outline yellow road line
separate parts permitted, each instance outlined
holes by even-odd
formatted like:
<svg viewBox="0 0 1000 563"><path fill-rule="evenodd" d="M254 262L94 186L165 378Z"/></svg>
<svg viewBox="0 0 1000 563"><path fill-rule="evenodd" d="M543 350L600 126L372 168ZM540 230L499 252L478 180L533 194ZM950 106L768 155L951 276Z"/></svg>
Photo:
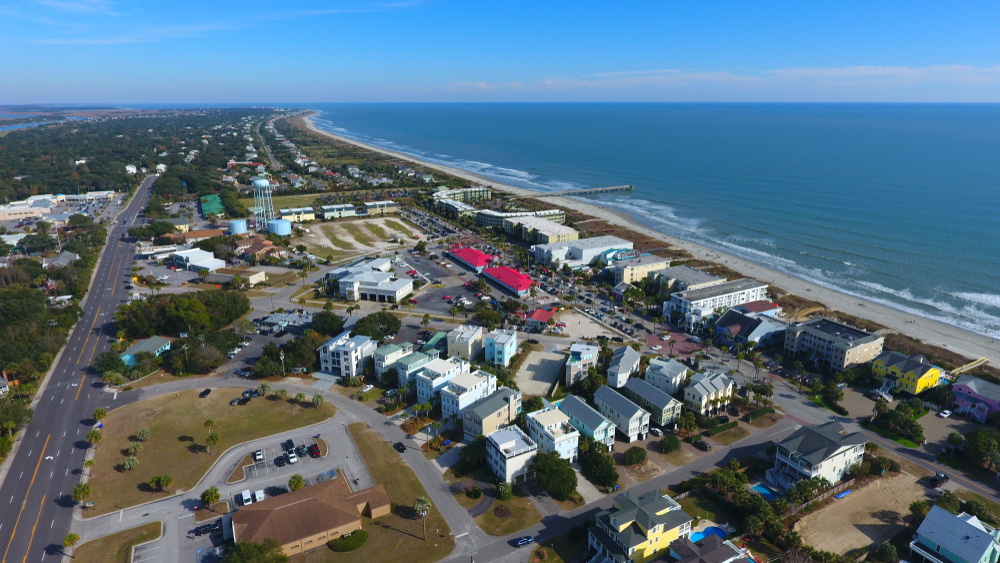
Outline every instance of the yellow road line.
<svg viewBox="0 0 1000 563"><path fill-rule="evenodd" d="M6 558L10 548L13 543L19 521L25 507L27 499L36 477L41 462L44 457L46 448L51 435L47 435L47 437L34 472L28 488L25 494L25 499L23 502L14 526L10 536L8 545L1 563L6 563Z"/></svg>
<svg viewBox="0 0 1000 563"><path fill-rule="evenodd" d="M45 496L44 494L39 507L38 515L36 517L36 521L32 529L31 535L29 541L22 563L26 563L28 555L35 533L37 526L38 521L40 518L41 512L44 505L45 500Z"/></svg>
<svg viewBox="0 0 1000 563"><path fill-rule="evenodd" d="M86 348L89 341L90 336L93 331L94 326L96 325L96 321L99 315L100 310L100 306L95 314L94 319L90 328L87 338L76 363L76 365L79 365Z"/></svg>
<svg viewBox="0 0 1000 563"><path fill-rule="evenodd" d="M78 386L78 391L76 395L74 400L78 399L81 391L85 382L86 372L86 368ZM93 328L100 313L101 307L95 312L95 317L90 330L91 334L93 332ZM78 359L77 364L78 365L82 356L85 351L90 334L88 334L88 338L84 345L83 350L81 350L81 355ZM88 367L94 355L93 351L88 362ZM95 344L94 350L96 353L96 349L99 344L99 339Z"/></svg>

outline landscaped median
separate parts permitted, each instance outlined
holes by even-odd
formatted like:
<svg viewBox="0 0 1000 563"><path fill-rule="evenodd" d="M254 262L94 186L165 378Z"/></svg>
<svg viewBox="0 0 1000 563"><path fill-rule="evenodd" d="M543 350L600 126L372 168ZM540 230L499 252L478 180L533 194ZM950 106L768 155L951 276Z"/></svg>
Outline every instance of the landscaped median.
<svg viewBox="0 0 1000 563"><path fill-rule="evenodd" d="M73 552L74 561L78 563L128 563L132 562L131 551L133 546L157 539L162 535L162 522L153 522L138 527L101 537L76 546Z"/></svg>
<svg viewBox="0 0 1000 563"><path fill-rule="evenodd" d="M197 391L187 391L158 397L116 409L104 418L93 467L89 469L92 494L87 500L94 503L94 510L85 511L84 517L92 517L162 498L179 490L191 490L226 450L241 443L328 420L337 410L327 402L315 407L310 400L303 404L276 398L257 398L242 406L229 406L229 401L240 394L239 389L218 389L206 398L199 398ZM155 476L170 476L170 483L162 489L150 485ZM131 471L124 468L135 463Z"/></svg>

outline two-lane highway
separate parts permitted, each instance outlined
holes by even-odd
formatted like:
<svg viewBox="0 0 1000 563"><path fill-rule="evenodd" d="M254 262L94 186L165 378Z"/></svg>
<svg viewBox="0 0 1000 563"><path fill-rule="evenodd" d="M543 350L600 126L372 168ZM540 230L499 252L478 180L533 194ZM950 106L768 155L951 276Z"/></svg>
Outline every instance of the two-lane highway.
<svg viewBox="0 0 1000 563"><path fill-rule="evenodd" d="M139 213L148 202L156 175L145 178L131 201L107 229L112 233L97 265L94 281L82 305L83 313L35 400L33 421L29 424L0 486L0 563L36 561L59 556L62 549L62 540L69 531L74 504L71 497L72 490L79 481L87 449L85 438L93 422L91 416L95 408L112 405L113 395L102 392L100 378L88 369L97 355L110 349L114 314L118 306L129 298L125 286L135 254L134 245L121 240L121 235L134 224Z"/></svg>

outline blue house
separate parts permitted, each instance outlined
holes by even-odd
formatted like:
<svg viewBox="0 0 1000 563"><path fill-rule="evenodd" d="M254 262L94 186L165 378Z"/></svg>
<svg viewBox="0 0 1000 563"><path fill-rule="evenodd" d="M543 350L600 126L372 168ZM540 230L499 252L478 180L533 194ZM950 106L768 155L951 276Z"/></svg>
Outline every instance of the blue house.
<svg viewBox="0 0 1000 563"><path fill-rule="evenodd" d="M590 437L596 441L605 445L610 452L614 444L614 438L616 427L612 421L602 415L584 401L573 395L569 395L558 403L557 408L569 417L569 423L582 434Z"/></svg>
<svg viewBox="0 0 1000 563"><path fill-rule="evenodd" d="M159 356L164 352L170 350L171 345L171 341L166 338L158 336L152 336L152 337L136 342L125 351L120 357L123 363L130 367L134 366L135 360L135 355L142 352L147 352L151 353L155 356Z"/></svg>
<svg viewBox="0 0 1000 563"><path fill-rule="evenodd" d="M955 515L937 506L933 506L919 527L914 539L910 544L911 554L919 555L926 563L997 563L1000 558L1000 531L981 522L977 517L963 513Z"/></svg>
<svg viewBox="0 0 1000 563"><path fill-rule="evenodd" d="M497 366L507 367L517 351L518 340L516 331L512 329L496 329L486 335L485 340L485 355L486 361L492 365Z"/></svg>

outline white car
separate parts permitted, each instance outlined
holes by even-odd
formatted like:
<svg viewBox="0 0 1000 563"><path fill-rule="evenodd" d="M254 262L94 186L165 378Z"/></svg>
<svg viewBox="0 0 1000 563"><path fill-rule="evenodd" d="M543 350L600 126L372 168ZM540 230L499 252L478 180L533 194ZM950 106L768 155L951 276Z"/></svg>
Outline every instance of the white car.
<svg viewBox="0 0 1000 563"><path fill-rule="evenodd" d="M661 349L663 347L660 345L655 345L650 348L653 351L657 351Z"/></svg>
<svg viewBox="0 0 1000 563"><path fill-rule="evenodd" d="M241 494L242 505L246 506L253 503L253 500L251 495L251 491L249 490L244 490Z"/></svg>
<svg viewBox="0 0 1000 563"><path fill-rule="evenodd" d="M942 418L949 418L953 412L949 410L943 410L939 412L938 416Z"/></svg>
<svg viewBox="0 0 1000 563"><path fill-rule="evenodd" d="M395 395L396 394L398 390L396 389L390 389L385 392L385 396L387 397L391 397Z"/></svg>
<svg viewBox="0 0 1000 563"><path fill-rule="evenodd" d="M294 451L290 451L286 453L286 456L289 464L293 464L297 463L298 459L297 455Z"/></svg>
<svg viewBox="0 0 1000 563"><path fill-rule="evenodd" d="M374 386L370 384L368 384L363 387L362 391L365 392L372 391L370 390L374 389Z"/></svg>
<svg viewBox="0 0 1000 563"><path fill-rule="evenodd" d="M259 502L263 501L265 497L264 490L258 490L254 492L254 502Z"/></svg>
<svg viewBox="0 0 1000 563"><path fill-rule="evenodd" d="M262 450L258 450L253 453L253 460L256 462L263 461L264 459L263 453Z"/></svg>

